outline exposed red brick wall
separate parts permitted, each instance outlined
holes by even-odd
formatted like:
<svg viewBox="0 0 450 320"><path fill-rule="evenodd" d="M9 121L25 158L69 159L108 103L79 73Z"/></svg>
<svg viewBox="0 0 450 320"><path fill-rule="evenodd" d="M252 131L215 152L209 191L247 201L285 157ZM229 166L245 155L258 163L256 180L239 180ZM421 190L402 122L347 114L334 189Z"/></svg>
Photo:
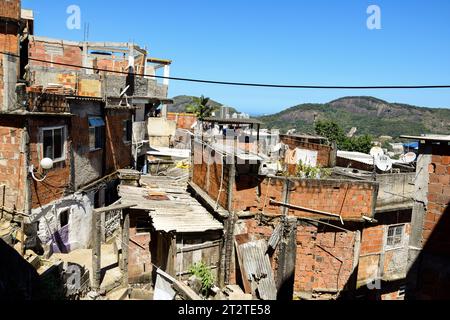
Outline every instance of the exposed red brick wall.
<svg viewBox="0 0 450 320"><path fill-rule="evenodd" d="M448 208L450 201L450 147L443 145L440 146L436 145L433 148L432 162L429 169L428 201L427 212L425 218L423 229L423 241L427 246L427 251L432 251L438 253L444 253L450 256L450 240L448 236L450 232L450 224L447 217L443 217L445 212L449 216ZM432 241L429 241L431 236L433 236Z"/></svg>
<svg viewBox="0 0 450 320"><path fill-rule="evenodd" d="M263 211L270 214L280 214L282 211L282 207L270 204L271 199L276 201L283 202L283 185L284 181L279 179L271 179L263 177L260 177L245 175L236 176L233 191L233 207L234 211L238 212L240 211L259 212Z"/></svg>
<svg viewBox="0 0 450 320"><path fill-rule="evenodd" d="M203 148L201 144L195 142L194 147L194 151L193 182L208 194L212 199L216 201L219 195L219 190L222 190L220 194L219 203L222 207L227 208L228 206L228 198L227 194L228 186L228 166L223 167L223 161L222 156L218 153L213 151L208 147ZM220 189L221 183L222 181L222 189ZM222 167L224 172L222 174ZM223 181L221 180L223 175Z"/></svg>
<svg viewBox="0 0 450 320"><path fill-rule="evenodd" d="M148 219L148 215L133 211L133 214L130 214L130 233L128 269L129 279L132 282L139 282L140 278L145 274L150 274L152 270L150 248L150 239L151 241L150 233L138 233L136 227L138 217Z"/></svg>
<svg viewBox="0 0 450 320"><path fill-rule="evenodd" d="M298 225L297 234L297 255L296 262L294 291L297 293L314 291L336 293L344 288L348 283L352 274L353 266L355 232L339 232L318 226L306 225Z"/></svg>
<svg viewBox="0 0 450 320"><path fill-rule="evenodd" d="M0 18L7 18L16 20L20 20L21 8L21 1L19 0L0 0Z"/></svg>
<svg viewBox="0 0 450 320"><path fill-rule="evenodd" d="M128 70L128 61L129 60L125 59L119 61L108 59L101 59L97 58L96 63L96 67L99 69L106 70L123 72L127 72Z"/></svg>
<svg viewBox="0 0 450 320"><path fill-rule="evenodd" d="M78 46L64 44L63 49L63 55L57 55L46 52L46 45L58 47L63 45L55 43L47 43L43 41L35 40L30 40L29 45L29 57L31 58L55 62L56 63L61 63L74 65L78 66L82 65L82 48ZM30 61L30 64L36 66L42 66L55 68L59 69L70 70L79 70L79 68L67 66L53 65L50 63L41 62L37 61Z"/></svg>
<svg viewBox="0 0 450 320"><path fill-rule="evenodd" d="M6 23L2 22L4 23L0 23L0 50L6 52L17 54L18 54L19 44L18 34L19 30L18 25L14 23Z"/></svg>
<svg viewBox="0 0 450 320"><path fill-rule="evenodd" d="M65 195L68 190L70 182L70 154L69 150L72 148L70 137L66 137L66 160L55 164L53 169L49 170L47 177L44 182L39 182L32 180L32 208L37 208L43 206L61 198ZM40 143L40 134L39 129L43 127L48 127L66 125L67 129L67 135L71 134L68 120L60 117L58 118L43 117L37 118L38 117L29 119L29 124L28 128L30 137L30 151L31 163L36 168L40 167L39 163L42 158L42 146Z"/></svg>
<svg viewBox="0 0 450 320"><path fill-rule="evenodd" d="M0 23L0 51L9 52L9 53L18 54L19 52L18 27L17 23ZM3 98L5 94L4 91L4 84L3 63L4 55L0 53L0 111L3 107ZM2 0L2 5L6 1ZM18 68L18 62L17 65Z"/></svg>
<svg viewBox="0 0 450 320"><path fill-rule="evenodd" d="M292 150L297 148L302 149L316 151L318 152L317 165L324 167L331 167L331 155L332 149L330 146L312 142L306 141L302 138L296 137L295 136L281 135L280 138L281 142L289 146L290 149ZM288 170L291 175L295 174L296 168L296 164L288 164Z"/></svg>
<svg viewBox="0 0 450 320"><path fill-rule="evenodd" d="M187 130L191 130L192 125L197 121L197 117L193 114L183 113L170 113L170 111L167 115L167 119L177 121L177 128L185 129Z"/></svg>
<svg viewBox="0 0 450 320"><path fill-rule="evenodd" d="M328 180L290 179L289 204L341 215L343 219L349 219L360 220L363 215L370 217L374 215L374 202L378 186L372 183L364 182L337 180ZM280 206L270 205L270 199L280 202L285 202L282 198L284 180L281 178L272 178L269 184L269 178L264 178L245 175L241 176L237 176L233 194L233 209L236 211L248 211L252 212L265 211L271 213L280 213ZM289 214L300 217L323 218L325 215L320 215L306 211L289 209Z"/></svg>
<svg viewBox="0 0 450 320"><path fill-rule="evenodd" d="M20 211L24 211L24 177L26 174L24 166L25 162L24 155L20 153L23 134L23 126L22 119L4 116L0 116L0 185L6 185L5 194L5 207L10 210L13 209ZM3 188L0 188L0 201L3 198ZM2 205L1 201L0 206Z"/></svg>
<svg viewBox="0 0 450 320"><path fill-rule="evenodd" d="M123 138L124 136L124 125L123 121L127 120L131 120L131 113L127 110L108 110L106 114L106 173L111 173L119 169L127 168L132 166L132 144L124 142Z"/></svg>
<svg viewBox="0 0 450 320"><path fill-rule="evenodd" d="M345 180L293 180L292 182L289 200L290 204L341 215L343 219L353 219L360 220L363 215L370 217L374 215L376 197L378 186L374 183ZM295 210L290 210L290 214L301 217L324 217L310 212Z"/></svg>
<svg viewBox="0 0 450 320"><path fill-rule="evenodd" d="M383 248L384 226L380 225L371 226L369 225L364 228L362 235L361 244L361 250L360 254L363 255L371 253L372 254L380 254Z"/></svg>

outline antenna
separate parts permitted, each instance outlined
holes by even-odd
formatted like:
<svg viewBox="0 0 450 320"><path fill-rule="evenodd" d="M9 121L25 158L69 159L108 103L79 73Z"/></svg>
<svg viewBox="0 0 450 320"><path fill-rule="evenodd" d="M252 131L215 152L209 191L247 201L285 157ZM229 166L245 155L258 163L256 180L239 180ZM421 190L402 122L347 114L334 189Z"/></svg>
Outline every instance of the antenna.
<svg viewBox="0 0 450 320"><path fill-rule="evenodd" d="M89 39L89 23L86 23L85 21L84 26L84 42L87 42Z"/></svg>
<svg viewBox="0 0 450 320"><path fill-rule="evenodd" d="M124 94L125 96L125 94L129 88L131 86L129 85L120 93L119 97L122 97Z"/></svg>

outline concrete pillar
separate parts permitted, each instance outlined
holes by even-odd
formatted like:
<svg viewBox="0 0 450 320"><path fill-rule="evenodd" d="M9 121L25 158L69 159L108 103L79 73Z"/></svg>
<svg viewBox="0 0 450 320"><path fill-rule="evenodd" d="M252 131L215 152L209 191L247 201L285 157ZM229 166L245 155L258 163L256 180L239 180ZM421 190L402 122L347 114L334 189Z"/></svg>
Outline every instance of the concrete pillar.
<svg viewBox="0 0 450 320"><path fill-rule="evenodd" d="M296 238L297 234L297 218L286 218L282 237L279 245L278 266L276 282L278 293L277 300L285 300L289 301L293 298L295 275L296 256L297 246Z"/></svg>
<svg viewBox="0 0 450 320"><path fill-rule="evenodd" d="M94 209L92 216L92 243L93 241L92 250L92 261L93 283L93 289L99 292L101 281L101 222L100 215Z"/></svg>
<svg viewBox="0 0 450 320"><path fill-rule="evenodd" d="M129 281L128 270L129 248L129 239L130 219L129 212L127 209L123 209L125 210L122 210L122 227L121 231L122 237L122 264L123 280L123 284L124 286L128 286Z"/></svg>
<svg viewBox="0 0 450 320"><path fill-rule="evenodd" d="M163 72L163 76L165 77L163 80L163 85L167 86L167 90L168 90L170 79L167 78L170 77L170 65L165 65L164 68ZM161 115L163 118L167 118L168 108L168 107L165 103L163 106L162 104Z"/></svg>
<svg viewBox="0 0 450 320"><path fill-rule="evenodd" d="M167 86L169 86L170 79L168 79L170 76L170 65L165 65L164 67L163 76L165 77L163 81L163 84Z"/></svg>
<svg viewBox="0 0 450 320"><path fill-rule="evenodd" d="M235 181L235 169L234 158L232 163L228 165L229 174L228 177L228 188L227 192L228 196L227 210L229 215L224 224L225 235L224 246L224 252L223 279L225 284L229 284L230 280L231 269L232 261L234 254L234 232L235 220L236 218L234 214L232 205L233 201L233 189Z"/></svg>

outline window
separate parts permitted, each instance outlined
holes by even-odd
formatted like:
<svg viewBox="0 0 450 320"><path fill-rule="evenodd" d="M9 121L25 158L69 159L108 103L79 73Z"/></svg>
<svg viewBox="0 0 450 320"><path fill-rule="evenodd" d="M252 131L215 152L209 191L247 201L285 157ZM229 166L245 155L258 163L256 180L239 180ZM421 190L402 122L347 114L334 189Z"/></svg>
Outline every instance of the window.
<svg viewBox="0 0 450 320"><path fill-rule="evenodd" d="M59 217L60 219L60 226L61 228L67 225L68 225L69 221L69 210L66 210L61 212Z"/></svg>
<svg viewBox="0 0 450 320"><path fill-rule="evenodd" d="M126 142L131 142L132 140L132 121L130 120L124 120L123 123L123 129L124 135L123 140Z"/></svg>
<svg viewBox="0 0 450 320"><path fill-rule="evenodd" d="M402 242L404 230L404 225L397 225L395 226L390 226L388 229L386 246L388 247L386 248L393 248L401 246L403 241Z"/></svg>
<svg viewBox="0 0 450 320"><path fill-rule="evenodd" d="M103 119L99 117L90 117L89 120L89 142L90 150L96 150L104 148L104 133L105 123Z"/></svg>
<svg viewBox="0 0 450 320"><path fill-rule="evenodd" d="M151 232L151 225L150 218L146 217L138 217L136 220L136 234L146 234Z"/></svg>
<svg viewBox="0 0 450 320"><path fill-rule="evenodd" d="M46 128L42 129L43 158L50 158L54 161L61 161L65 159L65 154L64 150L65 142L65 130L64 126L60 126L62 127Z"/></svg>

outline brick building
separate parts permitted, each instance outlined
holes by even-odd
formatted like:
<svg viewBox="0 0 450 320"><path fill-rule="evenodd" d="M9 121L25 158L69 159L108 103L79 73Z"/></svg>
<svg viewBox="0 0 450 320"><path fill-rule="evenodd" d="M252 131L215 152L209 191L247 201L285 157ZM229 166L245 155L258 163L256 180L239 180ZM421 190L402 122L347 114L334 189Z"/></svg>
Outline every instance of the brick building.
<svg viewBox="0 0 450 320"><path fill-rule="evenodd" d="M275 150L286 150L280 160L285 171L283 175L263 175L259 169L264 162L274 160L273 155L259 154L253 138L231 137L231 141L221 142L220 137L209 137L204 135L196 138L193 144L193 169L190 187L216 214L216 218L223 220L225 233L222 256L221 274L225 283L242 283L240 266L235 256L235 239L245 239L249 241L266 240L268 244L279 232L280 225L283 230L279 246L269 254L279 297L290 299L294 296L304 299L335 299L364 297L375 299L403 299L407 264L408 241L411 230L411 220L414 171L397 169L392 173L375 173L353 168L348 161L344 167L335 167L337 150L322 137L280 135L281 148L276 146ZM331 177L321 179L301 178L295 176L297 160L305 158L314 167L331 168Z"/></svg>
<svg viewBox="0 0 450 320"><path fill-rule="evenodd" d="M76 42L33 36L33 16L31 10L23 10L19 0L2 0L0 8L0 50L8 54L0 54L0 193L2 218L16 220L27 226L27 236L37 234L44 245L54 252L66 252L74 249L89 247L91 240L91 220L92 210L117 201L117 170L136 166L138 157L146 152L147 119L159 107L171 101L167 99L168 82L158 83L150 76L162 67L167 75L170 61L148 57L147 51L132 43ZM41 160L49 157L53 162L53 168L48 170L41 169Z"/></svg>
<svg viewBox="0 0 450 320"><path fill-rule="evenodd" d="M404 138L419 141L419 153L414 194L414 204L411 227L412 229L409 241L408 264L406 295L408 299L450 299L450 271L449 267L450 261L450 245L448 236L450 229L449 209L450 197L450 136L430 135L428 136L405 136Z"/></svg>

